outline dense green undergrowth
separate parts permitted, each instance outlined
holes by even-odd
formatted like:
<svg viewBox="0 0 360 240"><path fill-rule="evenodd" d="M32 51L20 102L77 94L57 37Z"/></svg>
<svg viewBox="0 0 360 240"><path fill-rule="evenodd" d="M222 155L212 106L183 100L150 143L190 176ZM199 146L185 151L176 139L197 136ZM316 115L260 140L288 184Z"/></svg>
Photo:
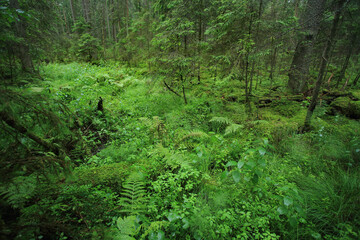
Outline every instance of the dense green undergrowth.
<svg viewBox="0 0 360 240"><path fill-rule="evenodd" d="M268 92L260 87L253 92L251 111L242 103L240 86L236 80L228 78L216 82L204 79L200 85L189 85L187 91L189 104L184 104L181 98L167 90L159 77L147 75L143 68L131 69L114 63L102 66L73 63L69 64L50 64L42 67L42 81L23 82L22 87L8 87L7 91L28 96L33 101L30 108L46 109L53 112L56 119L67 126L53 125L49 115L40 111L26 111L12 99L0 110L7 109L24 122L28 121L30 130L61 146L71 145L64 155L63 171L55 172L57 163L45 160L53 155L52 151L41 152L33 141L13 134L10 129L2 134L0 142L9 159L14 142L21 141L17 157L28 161L15 164L2 161L1 206L1 235L18 239L357 239L360 235L360 178L359 171L360 149L360 123L337 114L329 116L332 107L325 103L316 110L312 131L302 134L298 133L306 115L307 100L300 102L287 100L285 92ZM274 98L270 104L260 106L259 98ZM224 86L237 86L228 91ZM230 91L238 99L229 98ZM30 153L39 158L28 158ZM103 109L99 109L100 97ZM34 114L41 115L37 121Z"/></svg>

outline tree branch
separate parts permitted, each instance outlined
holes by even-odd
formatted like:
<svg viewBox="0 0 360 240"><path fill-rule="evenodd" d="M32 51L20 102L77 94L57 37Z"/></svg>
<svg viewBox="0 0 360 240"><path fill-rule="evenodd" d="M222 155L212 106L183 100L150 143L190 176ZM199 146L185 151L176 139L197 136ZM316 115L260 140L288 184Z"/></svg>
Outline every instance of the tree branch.
<svg viewBox="0 0 360 240"><path fill-rule="evenodd" d="M181 95L172 89L165 81L164 79L163 83L164 81L164 84L167 88L169 90L175 94L176 95L180 97L181 97Z"/></svg>

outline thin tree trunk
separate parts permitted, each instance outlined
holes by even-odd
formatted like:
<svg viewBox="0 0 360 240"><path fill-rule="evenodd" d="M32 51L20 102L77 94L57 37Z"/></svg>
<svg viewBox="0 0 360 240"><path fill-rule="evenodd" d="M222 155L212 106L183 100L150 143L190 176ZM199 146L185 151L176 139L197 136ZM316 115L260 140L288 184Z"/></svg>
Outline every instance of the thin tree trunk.
<svg viewBox="0 0 360 240"><path fill-rule="evenodd" d="M186 105L188 103L187 100L185 92L185 88L183 84L182 87L183 98Z"/></svg>
<svg viewBox="0 0 360 240"><path fill-rule="evenodd" d="M72 18L74 25L76 21L76 17L74 9L74 4L73 0L70 0L70 6L72 17Z"/></svg>
<svg viewBox="0 0 360 240"><path fill-rule="evenodd" d="M252 63L250 77L250 85L249 90L249 94L250 96L252 92L253 82L254 69L255 65L255 60L253 60Z"/></svg>
<svg viewBox="0 0 360 240"><path fill-rule="evenodd" d="M69 28L67 19L64 7L63 10L63 14L64 18L65 28L67 33L70 33L70 26Z"/></svg>
<svg viewBox="0 0 360 240"><path fill-rule="evenodd" d="M34 72L34 69L32 59L30 55L30 51L29 46L25 43L19 43L17 44L18 56L21 62L22 70L25 72L30 72L30 73ZM19 18L15 22L16 35L21 38L25 39L27 38L26 29L26 24L23 17L22 16L18 16ZM11 0L10 3L10 7L16 9L20 9L20 6L18 0Z"/></svg>
<svg viewBox="0 0 360 240"><path fill-rule="evenodd" d="M357 83L360 77L360 71L359 71L352 84L352 86L356 86Z"/></svg>
<svg viewBox="0 0 360 240"><path fill-rule="evenodd" d="M273 83L273 79L274 71L276 63L276 57L277 51L277 47L274 47L273 45L272 56L271 54L270 70L269 78L270 80L270 87L272 87Z"/></svg>
<svg viewBox="0 0 360 240"><path fill-rule="evenodd" d="M322 83L327 61L332 44L332 42L336 34L337 25L338 25L341 13L341 11L342 7L346 0L338 0L337 5L337 7L330 34L326 43L322 58L319 72L316 83L315 88L313 92L312 99L308 109L304 124L303 131L307 131L310 130L311 124L311 118L312 116L317 103L318 97Z"/></svg>
<svg viewBox="0 0 360 240"><path fill-rule="evenodd" d="M356 39L356 35L355 33L352 37L352 39L350 45L348 47L348 51L346 55L346 57L344 63L342 67L336 83L336 88L338 87L343 78L344 78L347 67L348 67L349 61L353 52L353 47L355 43Z"/></svg>
<svg viewBox="0 0 360 240"><path fill-rule="evenodd" d="M128 0L124 1L126 2L126 36L128 36L129 32L128 30L129 26L129 4Z"/></svg>
<svg viewBox="0 0 360 240"><path fill-rule="evenodd" d="M111 31L110 24L109 13L107 1L108 2L107 0L105 2L105 8L106 22L108 33L108 39L111 40Z"/></svg>

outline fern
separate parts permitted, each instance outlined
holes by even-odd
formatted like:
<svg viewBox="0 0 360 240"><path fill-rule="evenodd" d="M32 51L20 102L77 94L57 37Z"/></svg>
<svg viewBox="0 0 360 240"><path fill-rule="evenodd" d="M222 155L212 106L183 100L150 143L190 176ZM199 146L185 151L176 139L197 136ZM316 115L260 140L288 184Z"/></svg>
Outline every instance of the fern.
<svg viewBox="0 0 360 240"><path fill-rule="evenodd" d="M229 125L233 123L232 120L229 119L225 117L214 117L209 121L212 123L216 123L214 124L225 126Z"/></svg>
<svg viewBox="0 0 360 240"><path fill-rule="evenodd" d="M116 239L123 240L134 240L136 239L132 237L141 229L136 229L135 223L136 221L136 216L129 216L125 218L124 219L120 217L117 220L117 227L120 232L120 234L118 234Z"/></svg>
<svg viewBox="0 0 360 240"><path fill-rule="evenodd" d="M160 144L158 144L154 150L148 153L153 157L155 157L157 156L164 160L163 163L164 166L169 167L173 169L180 167L189 166L189 165L188 161L184 160L186 158L185 157L182 153L176 152L167 148Z"/></svg>
<svg viewBox="0 0 360 240"><path fill-rule="evenodd" d="M206 138L209 136L207 134L201 131L191 131L185 135L178 140L175 145L176 149L182 143L186 144L185 145L188 149L192 149L194 146L193 142L190 140Z"/></svg>
<svg viewBox="0 0 360 240"><path fill-rule="evenodd" d="M205 133L201 131L190 131L190 132L181 138L178 142L179 143L185 141L189 139L198 138L205 138L209 136Z"/></svg>
<svg viewBox="0 0 360 240"><path fill-rule="evenodd" d="M230 125L233 124L233 121L225 117L214 117L209 121L212 125L212 128L217 131L220 132L220 131L224 131L225 128Z"/></svg>
<svg viewBox="0 0 360 240"><path fill-rule="evenodd" d="M35 194L36 184L36 180L35 178L31 176L27 177L21 176L19 176L14 178L12 182L7 186L2 186L0 189L0 196L3 195L4 197L13 208L22 208L29 199Z"/></svg>
<svg viewBox="0 0 360 240"><path fill-rule="evenodd" d="M234 134L238 132L239 132L239 130L243 128L243 125L237 124L230 124L225 130L225 136Z"/></svg>
<svg viewBox="0 0 360 240"><path fill-rule="evenodd" d="M127 213L130 215L136 215L144 213L146 210L146 205L147 201L146 194L144 179L140 173L136 173L138 174L134 174L130 175L123 185L123 189L121 193L120 203L122 207L121 212Z"/></svg>
<svg viewBox="0 0 360 240"><path fill-rule="evenodd" d="M150 119L145 117L138 119L141 121L149 128L150 133L151 133L153 138L161 139L166 132L164 121L159 118L161 117L155 116L154 115L152 119Z"/></svg>
<svg viewBox="0 0 360 240"><path fill-rule="evenodd" d="M158 143L153 150L152 150L148 152L150 156L158 156L164 158L169 156L174 153L167 148L162 145L163 144Z"/></svg>

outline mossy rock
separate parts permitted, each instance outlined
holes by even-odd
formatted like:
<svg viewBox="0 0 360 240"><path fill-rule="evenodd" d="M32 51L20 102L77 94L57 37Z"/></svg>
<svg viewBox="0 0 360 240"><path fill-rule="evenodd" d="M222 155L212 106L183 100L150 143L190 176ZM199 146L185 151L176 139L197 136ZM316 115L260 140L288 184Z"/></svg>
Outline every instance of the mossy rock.
<svg viewBox="0 0 360 240"><path fill-rule="evenodd" d="M353 99L360 100L360 90L355 90L351 91L351 92Z"/></svg>
<svg viewBox="0 0 360 240"><path fill-rule="evenodd" d="M350 103L350 112L349 117L356 119L360 119L360 101L353 101L351 102Z"/></svg>
<svg viewBox="0 0 360 240"><path fill-rule="evenodd" d="M341 113L348 117L356 119L359 119L360 117L360 101L353 101L348 97L338 97L340 98L336 98L331 104L333 111L336 111Z"/></svg>
<svg viewBox="0 0 360 240"><path fill-rule="evenodd" d="M86 184L91 184L95 186L98 185L103 185L108 186L112 188L116 188L121 187L122 182L124 181L129 174L129 167L127 163L121 162L123 163L116 163L100 166L85 168L78 169L74 171L75 182L81 185Z"/></svg>

